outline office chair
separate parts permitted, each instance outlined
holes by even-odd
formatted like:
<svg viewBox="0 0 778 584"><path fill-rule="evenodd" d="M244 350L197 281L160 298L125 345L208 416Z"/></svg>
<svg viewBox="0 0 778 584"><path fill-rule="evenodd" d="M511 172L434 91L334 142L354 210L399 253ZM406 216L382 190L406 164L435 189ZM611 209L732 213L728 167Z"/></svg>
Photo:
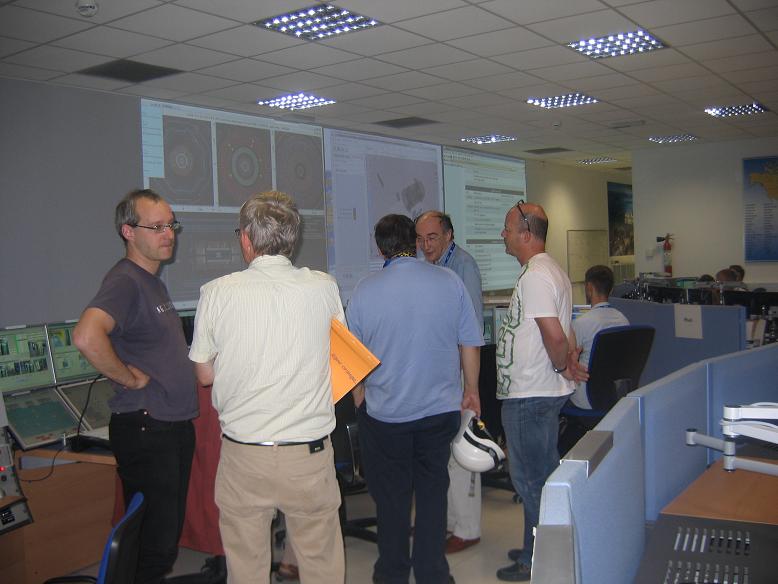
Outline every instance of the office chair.
<svg viewBox="0 0 778 584"><path fill-rule="evenodd" d="M629 325L608 328L600 331L594 337L588 366L589 378L586 388L591 410L577 408L569 400L560 413L560 428L559 449L560 455L566 453L586 431L591 430L621 398L639 387L639 381L651 350L655 332L655 328L645 325Z"/></svg>
<svg viewBox="0 0 778 584"><path fill-rule="evenodd" d="M135 581L140 544L140 533L145 507L145 501L142 493L138 492L133 496L125 513L111 531L104 549L97 577L80 575L55 577L47 580L44 584L52 584L82 582L90 582L98 584L131 584Z"/></svg>
<svg viewBox="0 0 778 584"><path fill-rule="evenodd" d="M366 492L367 487L361 472L361 463L358 436L358 427L355 407L352 394L348 393L335 405L336 427L331 436L334 453L336 472L341 494L342 503L339 511L342 533L344 537L354 537L366 541L377 542L377 535L375 531L367 528L376 526L378 520L374 517L347 519L347 496L360 493Z"/></svg>

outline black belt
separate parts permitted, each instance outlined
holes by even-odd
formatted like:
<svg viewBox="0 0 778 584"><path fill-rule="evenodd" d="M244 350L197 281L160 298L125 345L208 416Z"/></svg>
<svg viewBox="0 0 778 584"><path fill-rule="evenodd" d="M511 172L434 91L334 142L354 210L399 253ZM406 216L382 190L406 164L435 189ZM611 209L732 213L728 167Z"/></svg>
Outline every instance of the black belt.
<svg viewBox="0 0 778 584"><path fill-rule="evenodd" d="M237 440L225 434L222 434L223 437L231 442L243 445L256 446L307 446L309 447L309 452L312 453L318 452L324 449L324 442L329 438L326 436L320 439L304 442L275 441L257 442L245 442Z"/></svg>

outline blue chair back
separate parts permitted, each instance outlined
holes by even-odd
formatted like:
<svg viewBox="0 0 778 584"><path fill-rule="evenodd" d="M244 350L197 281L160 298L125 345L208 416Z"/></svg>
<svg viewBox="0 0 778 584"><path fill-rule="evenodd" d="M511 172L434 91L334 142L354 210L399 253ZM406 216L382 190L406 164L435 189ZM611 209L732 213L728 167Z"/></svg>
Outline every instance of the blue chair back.
<svg viewBox="0 0 778 584"><path fill-rule="evenodd" d="M140 545L140 534L145 506L144 494L137 492L132 498L124 515L112 530L105 546L99 570L97 584L133 584L136 575Z"/></svg>

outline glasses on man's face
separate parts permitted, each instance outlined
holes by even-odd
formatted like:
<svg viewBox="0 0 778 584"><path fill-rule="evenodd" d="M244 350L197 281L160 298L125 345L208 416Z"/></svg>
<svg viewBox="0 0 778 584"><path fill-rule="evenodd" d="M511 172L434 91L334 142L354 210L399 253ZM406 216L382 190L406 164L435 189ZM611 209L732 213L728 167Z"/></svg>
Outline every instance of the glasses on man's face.
<svg viewBox="0 0 778 584"><path fill-rule="evenodd" d="M181 223L177 221L173 221L172 223L162 224L158 224L149 226L137 224L128 224L133 228L138 228L138 227L150 230L157 234L161 234L169 230L174 232L178 232L181 228Z"/></svg>
<svg viewBox="0 0 778 584"><path fill-rule="evenodd" d="M521 202L516 203L516 207L521 215L523 221L524 221L527 228L527 232L531 233L530 224L528 218L524 212L521 207Z"/></svg>
<svg viewBox="0 0 778 584"><path fill-rule="evenodd" d="M234 233L235 237L239 239L242 231L241 228L236 228L235 230L234 228Z"/></svg>
<svg viewBox="0 0 778 584"><path fill-rule="evenodd" d="M417 236L417 244L423 244L431 243L433 244L439 240L441 236L438 234L432 234L426 237L421 236Z"/></svg>

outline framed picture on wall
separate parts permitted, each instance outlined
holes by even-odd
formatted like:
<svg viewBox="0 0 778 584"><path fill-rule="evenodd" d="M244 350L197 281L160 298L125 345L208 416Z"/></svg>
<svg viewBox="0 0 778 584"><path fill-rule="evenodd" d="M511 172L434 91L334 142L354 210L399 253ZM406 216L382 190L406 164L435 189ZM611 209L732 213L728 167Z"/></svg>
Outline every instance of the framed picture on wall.
<svg viewBox="0 0 778 584"><path fill-rule="evenodd" d="M764 261L778 261L778 156L743 159L743 196L745 260L749 262Z"/></svg>

